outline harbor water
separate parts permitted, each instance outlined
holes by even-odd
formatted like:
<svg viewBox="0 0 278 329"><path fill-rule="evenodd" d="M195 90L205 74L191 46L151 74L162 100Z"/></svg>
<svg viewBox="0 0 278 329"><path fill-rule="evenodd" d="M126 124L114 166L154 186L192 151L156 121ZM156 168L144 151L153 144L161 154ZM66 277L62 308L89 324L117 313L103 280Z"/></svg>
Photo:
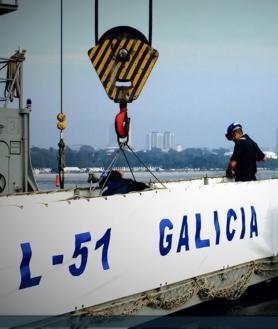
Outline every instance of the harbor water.
<svg viewBox="0 0 278 329"><path fill-rule="evenodd" d="M153 182L157 182L156 178L161 181L167 181L188 180L196 178L207 177L220 177L225 175L225 172L220 170L209 170L205 171L197 170L186 170L176 171L170 170L172 171L162 171L154 172L155 177L148 172L135 172L134 175L136 180L146 182L146 183ZM69 173L65 175L65 188L85 187L89 187L88 178L88 173ZM50 173L44 173L35 175L35 179L38 185L39 191L48 191L56 189L55 180L56 182L56 174ZM258 170L257 179L278 178L278 170ZM128 178L132 178L131 172L125 172L124 177Z"/></svg>

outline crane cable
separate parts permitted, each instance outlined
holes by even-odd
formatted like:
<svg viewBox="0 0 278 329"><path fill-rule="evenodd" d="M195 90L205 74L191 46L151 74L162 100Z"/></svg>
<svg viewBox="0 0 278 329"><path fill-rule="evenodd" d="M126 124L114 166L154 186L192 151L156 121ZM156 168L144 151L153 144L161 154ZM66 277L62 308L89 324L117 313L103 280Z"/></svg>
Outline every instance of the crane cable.
<svg viewBox="0 0 278 329"><path fill-rule="evenodd" d="M63 0L61 0L60 3L60 25L61 29L60 30L60 112L57 116L58 121L57 126L57 127L60 131L60 139L58 145L59 148L58 153L58 166L59 180L59 184L61 189L64 189L64 171L65 163L64 154L65 144L63 138L63 131L66 127L66 120L65 122L66 117L64 113L63 112Z"/></svg>
<svg viewBox="0 0 278 329"><path fill-rule="evenodd" d="M149 0L149 41L150 47L152 44L152 25L153 7L153 1L151 0ZM99 23L98 16L98 0L95 0L95 11L94 9L95 15L95 44L97 45L99 40L98 35L98 21Z"/></svg>
<svg viewBox="0 0 278 329"><path fill-rule="evenodd" d="M127 116L127 107L125 110L125 116L121 112L122 108L115 119L115 128L118 140L119 148L116 152L114 157L105 171L108 172L108 176L107 176L103 186L105 185L118 158L121 151L128 165L134 180L136 181L134 174L124 150L126 146L137 159L156 180L165 188L167 188L153 173L140 158L133 150L128 144L129 134L129 119ZM153 1L149 0L149 44L151 47L152 41L152 27L153 5ZM95 0L95 6L94 10L95 16L95 44L97 45L99 40L98 35L98 0ZM124 137L124 141L120 140Z"/></svg>

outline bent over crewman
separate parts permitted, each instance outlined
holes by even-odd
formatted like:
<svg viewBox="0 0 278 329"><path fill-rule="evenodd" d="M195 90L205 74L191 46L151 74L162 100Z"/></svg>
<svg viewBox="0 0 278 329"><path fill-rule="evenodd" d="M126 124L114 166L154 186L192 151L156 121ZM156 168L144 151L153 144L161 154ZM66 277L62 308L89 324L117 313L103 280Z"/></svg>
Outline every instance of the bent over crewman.
<svg viewBox="0 0 278 329"><path fill-rule="evenodd" d="M258 146L247 134L243 134L242 126L238 123L234 122L228 126L227 131L225 135L228 140L232 140L235 144L233 153L229 162L226 172L226 177L235 177L235 181L249 181L256 180L256 176L257 168L256 161L267 160L265 155Z"/></svg>

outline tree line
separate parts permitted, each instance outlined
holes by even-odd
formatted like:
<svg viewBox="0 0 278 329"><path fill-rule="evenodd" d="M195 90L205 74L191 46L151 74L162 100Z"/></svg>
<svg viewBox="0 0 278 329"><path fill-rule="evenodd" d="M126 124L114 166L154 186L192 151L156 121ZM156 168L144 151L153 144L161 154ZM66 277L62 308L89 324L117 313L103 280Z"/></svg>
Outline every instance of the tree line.
<svg viewBox="0 0 278 329"><path fill-rule="evenodd" d="M125 151L126 158L123 154L120 154L115 164L118 167L127 167L128 163L133 167L143 167L142 163L149 167L159 167L165 169L172 169L199 168L200 170L217 169L225 170L229 159L225 154L229 150L222 148L215 149L201 148L189 148L179 152L171 150L164 152L159 149L153 149L150 151L139 151L134 154L129 151ZM88 168L97 167L107 167L115 157L117 151L112 152L108 152L104 149L94 149L93 147L84 145L77 150L72 149L69 147L65 147L65 166L70 167ZM58 162L58 150L51 147L47 149L36 147L31 147L31 156L33 168L51 168L53 172L57 172ZM278 169L278 160L272 159L258 164L260 168Z"/></svg>

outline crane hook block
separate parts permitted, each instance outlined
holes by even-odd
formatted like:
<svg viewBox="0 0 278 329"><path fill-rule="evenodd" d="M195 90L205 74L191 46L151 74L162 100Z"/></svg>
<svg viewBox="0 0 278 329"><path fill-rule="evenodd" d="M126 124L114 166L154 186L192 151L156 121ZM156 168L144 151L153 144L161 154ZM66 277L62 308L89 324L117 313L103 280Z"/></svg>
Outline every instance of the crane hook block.
<svg viewBox="0 0 278 329"><path fill-rule="evenodd" d="M111 29L104 33L96 46L92 48L88 51L88 55L100 79L109 98L118 103L122 102L129 103L138 98L139 95L159 55L158 51L152 48L144 35L137 30L128 26L119 26Z"/></svg>

